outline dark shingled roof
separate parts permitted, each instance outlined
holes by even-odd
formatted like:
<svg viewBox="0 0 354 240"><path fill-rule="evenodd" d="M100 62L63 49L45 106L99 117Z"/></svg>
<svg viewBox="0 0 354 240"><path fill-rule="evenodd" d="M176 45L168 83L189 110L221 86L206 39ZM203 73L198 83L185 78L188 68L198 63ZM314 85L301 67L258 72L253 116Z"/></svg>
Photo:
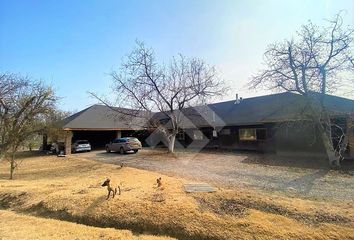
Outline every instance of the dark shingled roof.
<svg viewBox="0 0 354 240"><path fill-rule="evenodd" d="M270 95L243 99L239 104L235 104L235 100L226 102L211 104L209 106L225 123L227 125L247 125L271 122L279 122L303 119L305 114L309 109L308 101L302 95L291 93L280 93ZM324 99L324 103L325 107L331 116L347 114L348 113L354 113L354 101L352 100L334 96L326 95Z"/></svg>
<svg viewBox="0 0 354 240"><path fill-rule="evenodd" d="M235 100L211 104L183 109L182 128L190 128L196 126L200 127L209 126L253 125L271 122L279 122L303 119L303 115L308 109L308 102L303 96L292 93L281 93L244 99L235 105ZM131 129L141 129L147 126L145 121L141 118L136 118L114 111L107 106L95 105L71 116L67 118L64 128L77 129L85 129L89 128L102 129ZM324 104L331 116L342 115L350 113L354 115L354 101L349 99L328 95L324 97ZM153 118L163 119L167 116L162 113L155 113Z"/></svg>
<svg viewBox="0 0 354 240"><path fill-rule="evenodd" d="M103 105L94 105L70 116L62 121L64 122L63 129L79 129L112 130L116 129L118 130L122 129L123 130L132 129L137 130L141 130L147 127L146 121L146 117L143 117L146 113L142 111L120 108L110 107Z"/></svg>

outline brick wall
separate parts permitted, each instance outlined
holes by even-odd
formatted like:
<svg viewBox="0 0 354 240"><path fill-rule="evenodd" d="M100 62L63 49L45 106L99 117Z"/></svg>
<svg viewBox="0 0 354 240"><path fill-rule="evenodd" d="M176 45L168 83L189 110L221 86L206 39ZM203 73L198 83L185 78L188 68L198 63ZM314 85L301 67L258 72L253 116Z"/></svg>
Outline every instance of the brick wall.
<svg viewBox="0 0 354 240"><path fill-rule="evenodd" d="M350 156L353 157L354 157L354 115L350 115L352 116L348 116L347 121L347 134L349 142L349 146Z"/></svg>
<svg viewBox="0 0 354 240"><path fill-rule="evenodd" d="M72 137L73 136L71 131L67 131L66 133L65 144L65 154L67 155L71 154Z"/></svg>

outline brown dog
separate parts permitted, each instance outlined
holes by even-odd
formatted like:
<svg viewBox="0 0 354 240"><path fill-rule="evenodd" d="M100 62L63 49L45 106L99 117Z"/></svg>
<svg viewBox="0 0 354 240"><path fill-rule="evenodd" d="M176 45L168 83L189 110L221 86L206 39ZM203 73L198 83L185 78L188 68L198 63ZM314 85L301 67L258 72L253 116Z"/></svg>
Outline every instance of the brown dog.
<svg viewBox="0 0 354 240"><path fill-rule="evenodd" d="M160 176L159 178L157 178L156 182L157 180L157 188L161 187L162 185L162 180Z"/></svg>
<svg viewBox="0 0 354 240"><path fill-rule="evenodd" d="M112 191L112 193L113 197L112 195L113 199L117 193L117 189L119 190L118 193L119 196L121 193L121 191L120 186L116 187L117 188L112 188L110 184L110 179L108 178L103 182L102 187L107 186L108 194L107 198L108 200Z"/></svg>

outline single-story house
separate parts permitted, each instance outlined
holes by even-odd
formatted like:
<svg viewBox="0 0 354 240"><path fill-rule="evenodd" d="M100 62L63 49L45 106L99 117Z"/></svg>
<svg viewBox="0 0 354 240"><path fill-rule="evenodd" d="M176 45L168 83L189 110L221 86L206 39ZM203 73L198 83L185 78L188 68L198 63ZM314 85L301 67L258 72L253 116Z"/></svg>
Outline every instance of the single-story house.
<svg viewBox="0 0 354 240"><path fill-rule="evenodd" d="M292 153L318 155L324 153L324 148L319 136L318 129L313 126L307 116L310 106L303 96L292 93L281 93L270 95L233 100L183 109L182 129L177 138L179 146L189 147L218 148L240 150L251 150L281 154ZM128 116L123 108L112 108L102 105L94 105L65 119L63 129L70 132L67 143L68 147L74 139L88 139L94 147L100 147L117 137L135 136L144 141L152 131L149 127L146 120L146 113L142 112L133 116ZM349 138L349 143L347 151L348 155L354 156L354 100L333 96L327 94L323 100L325 108L330 115L331 120L335 125L332 130L332 135L334 146L338 143L342 130ZM168 122L164 114L160 113L148 115Z"/></svg>
<svg viewBox="0 0 354 240"><path fill-rule="evenodd" d="M72 142L76 140L87 140L90 142L93 149L104 147L106 143L108 143L116 138L131 136L138 137L140 140L146 138L146 130L147 128L145 112L141 111L106 106L104 105L93 105L85 109L74 114L63 120L62 124L63 126L63 130L67 131L67 137L65 143L66 154L70 154Z"/></svg>

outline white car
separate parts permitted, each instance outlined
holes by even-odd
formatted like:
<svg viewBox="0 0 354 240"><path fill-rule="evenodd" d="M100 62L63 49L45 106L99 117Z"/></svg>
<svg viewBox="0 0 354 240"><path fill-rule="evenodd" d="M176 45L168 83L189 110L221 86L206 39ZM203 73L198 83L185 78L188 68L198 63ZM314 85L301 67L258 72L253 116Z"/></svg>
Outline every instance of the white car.
<svg viewBox="0 0 354 240"><path fill-rule="evenodd" d="M71 151L73 153L80 152L91 151L91 147L90 143L86 140L77 140L72 144Z"/></svg>

